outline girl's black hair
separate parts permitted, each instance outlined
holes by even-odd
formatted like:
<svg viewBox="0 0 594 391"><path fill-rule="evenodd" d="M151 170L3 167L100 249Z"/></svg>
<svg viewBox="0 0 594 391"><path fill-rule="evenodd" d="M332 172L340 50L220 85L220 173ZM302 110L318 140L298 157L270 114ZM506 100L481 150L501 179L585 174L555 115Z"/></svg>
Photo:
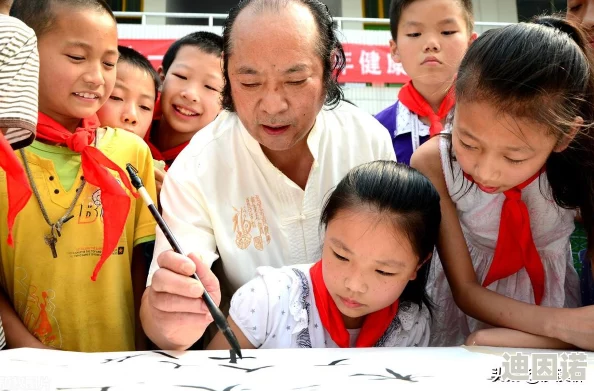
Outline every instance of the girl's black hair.
<svg viewBox="0 0 594 391"><path fill-rule="evenodd" d="M323 64L323 78L326 95L325 103L329 108L336 107L344 97L343 92L338 81L338 77L346 65L346 57L342 46L335 31L335 24L327 6L319 0L241 0L236 6L231 9L223 27L223 73L225 82L222 94L222 107L229 111L235 111L228 71L228 62L233 50L233 41L232 37L234 24L241 11L252 4L258 12L267 9L278 10L292 2L298 3L306 6L314 17L318 35L316 43L316 50Z"/></svg>
<svg viewBox="0 0 594 391"><path fill-rule="evenodd" d="M592 126L594 122L594 69L588 40L582 29L578 25L559 16L542 16L534 18L532 23L520 23L485 31L469 48L459 68L456 84L456 102L484 102L494 106L501 113L536 122L557 138L560 145L577 128L577 132L567 148L561 152L552 152L546 163L546 171L553 199L560 207L580 210L588 236L588 253L591 259L594 249L594 136ZM576 117L583 118L583 125L576 125Z"/></svg>
<svg viewBox="0 0 594 391"><path fill-rule="evenodd" d="M441 219L440 196L429 179L412 167L392 161L375 161L354 167L338 184L325 203L321 214L320 223L323 228L342 210L355 210L365 206L377 212L379 216L390 219L396 228L407 236L420 264L433 253L437 241ZM432 305L426 293L426 286L431 262L429 258L419 270L415 280L409 281L400 298L401 302L412 302L420 306L424 303L430 311Z"/></svg>
<svg viewBox="0 0 594 391"><path fill-rule="evenodd" d="M55 6L70 8L89 8L105 12L112 17L113 20L116 21L115 17L109 5L103 0L14 0L13 4L10 11L10 15L19 19L35 31L37 38L38 38L51 29L55 21Z"/></svg>

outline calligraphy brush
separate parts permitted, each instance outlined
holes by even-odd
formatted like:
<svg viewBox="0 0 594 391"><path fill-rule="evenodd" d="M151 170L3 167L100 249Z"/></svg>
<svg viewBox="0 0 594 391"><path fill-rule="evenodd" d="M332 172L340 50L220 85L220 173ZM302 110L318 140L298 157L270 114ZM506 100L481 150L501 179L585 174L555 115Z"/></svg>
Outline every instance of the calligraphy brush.
<svg viewBox="0 0 594 391"><path fill-rule="evenodd" d="M128 162L126 169L130 177L132 185L137 189L167 239L174 251L182 255L187 256L187 254L182 251L181 247L173 235L171 231L154 204L150 196L144 187L141 179L137 174L138 171ZM205 288L202 297L207 306L209 311L213 318L215 323L239 358L242 358L240 346L223 313L216 305ZM201 281L195 272L192 276L196 281Z"/></svg>

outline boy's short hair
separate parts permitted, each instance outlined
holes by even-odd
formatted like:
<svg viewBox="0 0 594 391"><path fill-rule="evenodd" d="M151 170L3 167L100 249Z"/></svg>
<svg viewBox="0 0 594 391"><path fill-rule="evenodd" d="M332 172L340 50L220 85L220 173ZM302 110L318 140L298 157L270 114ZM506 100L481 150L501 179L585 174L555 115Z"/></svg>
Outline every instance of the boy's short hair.
<svg viewBox="0 0 594 391"><path fill-rule="evenodd" d="M13 4L10 11L10 16L18 18L34 30L38 39L51 28L55 20L54 6L59 6L69 8L91 8L108 13L115 21L115 17L109 5L103 0L14 0Z"/></svg>
<svg viewBox="0 0 594 391"><path fill-rule="evenodd" d="M149 74L153 80L155 89L155 99L157 99L158 93L160 87L161 81L159 76L157 72L150 62L147 58L137 51L131 48L124 46L118 45L118 50L119 54L118 63L125 63L137 68Z"/></svg>
<svg viewBox="0 0 594 391"><path fill-rule="evenodd" d="M223 38L219 35L214 33L203 31L191 33L179 39L172 44L164 55L162 62L163 73L166 75L178 52L184 46L192 46L196 47L207 54L212 54L218 57L222 57L223 45Z"/></svg>
<svg viewBox="0 0 594 391"><path fill-rule="evenodd" d="M417 0L392 0L390 6L389 14L390 24L390 29L393 41L397 39L398 26L402 13L406 7L415 2ZM474 17L472 0L451 0L458 2L464 11L467 26L469 33L472 33L474 29Z"/></svg>

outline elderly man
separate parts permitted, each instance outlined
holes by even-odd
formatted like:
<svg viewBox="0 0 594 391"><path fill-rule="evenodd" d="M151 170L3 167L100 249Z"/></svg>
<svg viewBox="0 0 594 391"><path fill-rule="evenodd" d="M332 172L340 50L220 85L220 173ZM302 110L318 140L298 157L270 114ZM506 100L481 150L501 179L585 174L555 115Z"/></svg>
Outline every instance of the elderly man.
<svg viewBox="0 0 594 391"><path fill-rule="evenodd" d="M161 194L164 217L191 260L173 253L161 232L157 232L155 253L142 303L141 318L146 334L162 349L187 349L202 336L211 319L201 298L202 286L189 277L196 270L206 288L218 302L220 295L219 283L208 269L220 256L231 293L255 276L257 266L279 266L317 261L321 255L321 239L318 224L324 197L352 167L370 161L395 159L389 136L372 116L343 101L337 77L345 66L345 55L333 29L333 21L325 5L317 0L243 0L230 13L224 27L224 72L223 111L211 124L200 131L177 159L167 174Z"/></svg>

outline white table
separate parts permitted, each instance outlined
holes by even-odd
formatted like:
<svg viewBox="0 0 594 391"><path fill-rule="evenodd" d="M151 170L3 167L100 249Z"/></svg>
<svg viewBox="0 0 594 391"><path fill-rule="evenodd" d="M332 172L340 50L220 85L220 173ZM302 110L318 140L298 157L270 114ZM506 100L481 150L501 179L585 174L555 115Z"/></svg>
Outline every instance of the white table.
<svg viewBox="0 0 594 391"><path fill-rule="evenodd" d="M0 350L0 390L85 390L89 391L182 390L242 391L253 390L295 390L303 391L326 390L397 390L412 388L443 390L445 386L454 386L456 391L470 389L475 390L508 387L594 390L594 353L475 347L449 348L312 349L270 350L243 350L244 359L232 364L229 351L143 352L81 353L28 349ZM546 382L537 379L546 375L555 365L557 370L554 380ZM586 379L580 382L557 382L562 376ZM527 379L511 382L515 375Z"/></svg>

